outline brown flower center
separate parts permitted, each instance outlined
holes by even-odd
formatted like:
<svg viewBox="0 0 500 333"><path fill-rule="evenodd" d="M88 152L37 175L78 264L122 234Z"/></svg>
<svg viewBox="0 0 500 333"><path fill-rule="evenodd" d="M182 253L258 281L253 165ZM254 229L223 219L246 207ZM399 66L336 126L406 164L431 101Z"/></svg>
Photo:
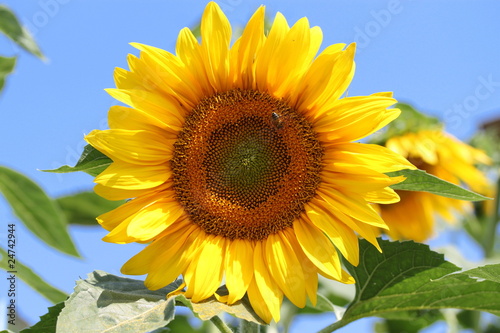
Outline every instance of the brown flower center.
<svg viewBox="0 0 500 333"><path fill-rule="evenodd" d="M320 182L320 175L323 150L310 123L300 114L282 101L257 91L235 89L203 99L186 118L184 126L174 146L174 156L171 161L173 172L173 181L177 199L181 203L193 222L200 226L207 233L235 239L263 240L270 234L292 226L293 222L304 210L304 204L312 199Z"/></svg>

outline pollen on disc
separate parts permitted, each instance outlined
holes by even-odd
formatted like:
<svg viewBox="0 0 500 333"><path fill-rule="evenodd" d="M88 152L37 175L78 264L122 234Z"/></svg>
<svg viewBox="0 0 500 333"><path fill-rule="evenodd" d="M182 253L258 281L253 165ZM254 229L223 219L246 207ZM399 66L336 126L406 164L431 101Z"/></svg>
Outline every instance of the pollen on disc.
<svg viewBox="0 0 500 333"><path fill-rule="evenodd" d="M174 156L171 161L176 199L183 205L191 220L208 233L234 239L262 240L271 234L291 226L304 210L304 206L314 195L319 184L323 150L310 123L299 113L282 101L257 91L235 89L203 99L189 114L174 146Z"/></svg>

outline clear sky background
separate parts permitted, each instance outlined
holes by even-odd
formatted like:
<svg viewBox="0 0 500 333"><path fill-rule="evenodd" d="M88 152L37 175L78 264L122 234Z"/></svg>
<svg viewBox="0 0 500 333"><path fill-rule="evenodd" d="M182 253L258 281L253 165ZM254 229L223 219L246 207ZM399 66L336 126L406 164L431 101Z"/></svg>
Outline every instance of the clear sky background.
<svg viewBox="0 0 500 333"><path fill-rule="evenodd" d="M197 24L207 1L62 0L4 1L31 30L48 60L43 62L15 47L6 39L0 37L0 55L19 56L15 72L8 79L0 100L0 163L25 174L36 181L53 197L66 195L93 188L92 178L85 174L53 174L40 172L36 169L52 169L64 164L75 165L84 145L83 135L94 129L106 129L107 108L117 103L102 90L113 86L113 71L116 66L126 68L127 53L139 53L127 43L140 42L173 51L179 29ZM273 16L278 11L282 12L291 24L303 16L308 17L311 24L320 26L324 34L323 47L335 43L358 43L356 76L349 90L349 96L365 95L381 91L392 91L398 100L414 104L418 109L440 117L447 125L448 131L464 140L469 139L480 123L500 116L500 2L493 0L410 1L406 0L308 1L223 0L218 2L234 26L241 27L260 4L266 4L268 15ZM17 222L17 256L50 283L70 294L75 280L98 268L117 275L122 264L143 246L109 244L99 240L107 233L98 227L71 227L70 231L84 260L79 260L63 255L45 246ZM18 286L19 315L32 323L36 322L50 304L19 281ZM293 332L317 330L332 322L332 314L300 320ZM8 223L17 221L5 203L0 197L0 243L5 242ZM472 243L453 233L444 241L463 242L462 250L473 260L480 256ZM358 332L371 326L373 320L365 320L350 325L338 332ZM0 299L5 299L5 279L0 277Z"/></svg>

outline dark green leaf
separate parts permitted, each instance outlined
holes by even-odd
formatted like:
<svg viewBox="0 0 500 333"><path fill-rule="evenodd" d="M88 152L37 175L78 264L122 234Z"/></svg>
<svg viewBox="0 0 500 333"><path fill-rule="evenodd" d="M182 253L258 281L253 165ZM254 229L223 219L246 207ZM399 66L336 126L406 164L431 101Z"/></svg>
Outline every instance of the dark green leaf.
<svg viewBox="0 0 500 333"><path fill-rule="evenodd" d="M28 31L28 30L21 26L15 15L4 5L0 5L0 32L4 33L8 37L16 43L21 47L32 54L40 58L44 58L37 44Z"/></svg>
<svg viewBox="0 0 500 333"><path fill-rule="evenodd" d="M98 225L96 221L96 217L114 209L124 203L124 201L110 201L103 198L92 192L82 192L74 195L57 198L56 200L65 216L69 224L92 225Z"/></svg>
<svg viewBox="0 0 500 333"><path fill-rule="evenodd" d="M378 252L375 248L363 239L360 243L360 263L356 268L347 262L344 264L356 280L356 296L341 320L321 332L327 332L358 319L371 316L386 316L392 312L401 312L451 308L486 311L496 315L500 315L500 285L498 276L500 265L492 265L481 267L468 271L457 273L460 269L454 265L444 260L443 255L431 251L427 245L410 242L398 242L380 241L382 253Z"/></svg>
<svg viewBox="0 0 500 333"><path fill-rule="evenodd" d="M49 312L46 314L40 317L40 321L31 327L23 330L22 329L21 333L56 333L56 327L58 316L61 311L64 307L64 301L53 306L48 308Z"/></svg>
<svg viewBox="0 0 500 333"><path fill-rule="evenodd" d="M0 56L0 92L3 88L5 83L6 76L12 72L14 70L16 62L16 57L4 57Z"/></svg>
<svg viewBox="0 0 500 333"><path fill-rule="evenodd" d="M41 170L45 172L62 173L67 173L71 172L82 171L87 173L95 177L107 168L112 162L112 160L102 153L90 145L86 145L84 150L78 162L74 167L68 166L62 166L57 169L49 170Z"/></svg>
<svg viewBox="0 0 500 333"><path fill-rule="evenodd" d="M445 319L439 310L424 310L420 311L412 311L391 313L381 316L387 319L376 324L376 333L416 333L438 321Z"/></svg>
<svg viewBox="0 0 500 333"><path fill-rule="evenodd" d="M63 302L67 297L65 293L58 289L52 286L46 282L39 276L35 273L28 267L21 263L18 258L15 258L15 262L14 264L17 278L19 278L36 291L53 303ZM3 258L0 262L0 268L9 271L14 270L9 266L10 262L8 260L8 252L4 249L0 247L0 256Z"/></svg>
<svg viewBox="0 0 500 333"><path fill-rule="evenodd" d="M418 191L428 192L434 194L455 199L473 201L488 200L489 198L465 189L461 187L441 179L422 170L415 170L405 169L400 171L390 172L386 174L392 177L404 175L406 178L403 182L392 185L391 188L395 190Z"/></svg>
<svg viewBox="0 0 500 333"><path fill-rule="evenodd" d="M466 329L473 329L471 330L477 329L480 323L481 317L481 312L475 311L464 310L457 314L456 318L461 327L465 328Z"/></svg>
<svg viewBox="0 0 500 333"><path fill-rule="evenodd" d="M67 224L62 213L56 203L48 197L42 189L35 183L27 177L8 168L0 166L0 190L9 203L17 217L24 223L27 228L43 241L54 248L64 253L79 257L79 255L67 230Z"/></svg>

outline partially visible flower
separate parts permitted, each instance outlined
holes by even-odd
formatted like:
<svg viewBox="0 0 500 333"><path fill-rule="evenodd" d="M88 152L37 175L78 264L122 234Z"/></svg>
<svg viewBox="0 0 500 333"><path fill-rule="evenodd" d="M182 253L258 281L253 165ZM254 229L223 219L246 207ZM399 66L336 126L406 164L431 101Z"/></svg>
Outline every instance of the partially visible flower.
<svg viewBox="0 0 500 333"><path fill-rule="evenodd" d="M353 76L355 45L338 44L329 46L316 57L322 40L321 29L310 26L305 17L290 28L284 17L278 13L268 35L264 35L264 7L258 8L240 37L231 47L231 26L217 4L212 2L207 5L201 21L201 44L187 27L180 32L175 55L151 46L134 44L141 52L140 57L128 56L130 70L118 69L114 72L117 89L107 90L112 96L131 107L113 106L109 112L109 130L91 132L86 138L91 145L111 158L114 162L95 179L97 193L111 200L135 198L122 206L99 217L100 224L110 232L103 240L121 244L133 242L150 243L144 250L129 260L122 268L122 273L137 275L148 274L144 284L151 289L159 289L182 275L187 289L184 294L196 303L212 296L224 279L229 293L224 299L231 305L247 294L254 309L265 322L279 321L281 304L284 296L299 307L305 306L307 297L315 304L318 274L346 283L353 283L354 279L343 270L337 250L352 264L357 265L359 260L358 235L365 238L380 250L374 229L387 227L370 203L395 203L400 197L388 186L403 181L402 177L391 178L383 173L414 167L405 159L384 147L353 142L373 133L400 115L399 109L388 109L395 101L390 93L379 93L368 96L342 98Z"/></svg>
<svg viewBox="0 0 500 333"><path fill-rule="evenodd" d="M487 193L489 188L488 180L484 174L476 168L474 164L490 164L490 158L483 152L464 143L440 129L431 129L411 132L388 139L385 145L393 151L403 156L419 168L442 179L458 185L465 184L473 191L481 193ZM456 221L456 213L464 213L473 208L470 202L453 199L424 192L396 191L402 200L398 203L380 206L381 215L389 227L388 234L394 239L409 239L421 242L427 239L433 234L435 214L452 223Z"/></svg>

